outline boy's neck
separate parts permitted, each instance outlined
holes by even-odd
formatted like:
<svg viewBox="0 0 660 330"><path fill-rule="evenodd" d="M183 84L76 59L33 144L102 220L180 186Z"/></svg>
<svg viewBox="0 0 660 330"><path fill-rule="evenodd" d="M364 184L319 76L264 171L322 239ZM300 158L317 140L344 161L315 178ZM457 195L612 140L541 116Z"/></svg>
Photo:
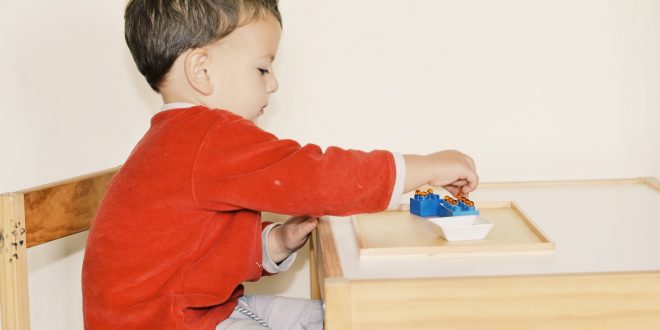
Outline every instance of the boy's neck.
<svg viewBox="0 0 660 330"><path fill-rule="evenodd" d="M163 106L161 111L178 108L186 108L199 105L204 105L203 103L193 97L187 96L180 93L172 93L169 91L162 91L161 89L161 94L163 102Z"/></svg>
<svg viewBox="0 0 660 330"><path fill-rule="evenodd" d="M185 102L172 102L170 103L166 103L162 106L160 111L165 111L175 109L180 109L193 107L198 105L196 104Z"/></svg>
<svg viewBox="0 0 660 330"><path fill-rule="evenodd" d="M163 104L186 103L190 104L203 105L203 102L197 99L193 96L182 94L184 93L172 93L169 91L165 91L161 90L161 94L163 102Z"/></svg>
<svg viewBox="0 0 660 330"><path fill-rule="evenodd" d="M165 105L170 104L176 104L183 103L197 105L205 105L199 98L199 95L196 95L195 91L191 89L183 72L183 66L181 57L176 60L167 76L159 87L161 96Z"/></svg>

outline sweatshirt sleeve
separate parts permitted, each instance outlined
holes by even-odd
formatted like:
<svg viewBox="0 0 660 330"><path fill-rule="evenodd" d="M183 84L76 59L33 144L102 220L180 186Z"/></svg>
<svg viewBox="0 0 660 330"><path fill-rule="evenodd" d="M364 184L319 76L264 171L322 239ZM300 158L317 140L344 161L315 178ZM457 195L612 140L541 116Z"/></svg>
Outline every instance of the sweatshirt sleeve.
<svg viewBox="0 0 660 330"><path fill-rule="evenodd" d="M202 207L219 211L247 209L293 215L319 216L324 215L344 215L385 210L390 202L396 179L396 165L391 152L379 150L367 152L330 147L324 152L319 146L311 144L303 146L292 140L281 140L259 128L251 122L241 118L228 121L221 120L211 127L199 148L192 175L193 193L198 204Z"/></svg>

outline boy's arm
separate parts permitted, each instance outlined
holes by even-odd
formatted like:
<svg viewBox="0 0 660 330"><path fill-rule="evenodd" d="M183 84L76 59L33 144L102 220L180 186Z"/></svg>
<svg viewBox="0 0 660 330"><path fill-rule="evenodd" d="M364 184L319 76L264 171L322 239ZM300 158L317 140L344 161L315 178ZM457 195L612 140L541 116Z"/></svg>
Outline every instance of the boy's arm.
<svg viewBox="0 0 660 330"><path fill-rule="evenodd" d="M279 139L246 121L237 121L210 129L198 152L193 173L193 193L197 202L201 207L222 211L248 209L295 215L343 215L384 210L389 206L396 175L395 162L391 153L386 151L364 152L331 147L324 151L316 145L301 146L294 141Z"/></svg>
<svg viewBox="0 0 660 330"><path fill-rule="evenodd" d="M362 212L382 211L388 207L396 207L399 202L400 194L426 184L443 187L455 195L475 190L479 182L473 160L465 154L451 150L425 155L398 155L385 151L364 152L330 147L324 152L316 145L301 146L293 140L281 140L257 127L251 122L240 119L224 125L217 125L207 133L207 137L199 150L193 175L193 191L200 206L221 210L230 210L243 208L295 215L340 215Z"/></svg>

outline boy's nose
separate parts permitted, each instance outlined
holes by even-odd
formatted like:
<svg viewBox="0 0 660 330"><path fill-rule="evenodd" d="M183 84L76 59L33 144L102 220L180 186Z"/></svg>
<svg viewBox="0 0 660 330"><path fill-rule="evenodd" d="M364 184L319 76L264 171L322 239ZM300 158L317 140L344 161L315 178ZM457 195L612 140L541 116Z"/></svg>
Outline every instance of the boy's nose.
<svg viewBox="0 0 660 330"><path fill-rule="evenodd" d="M270 78L267 85L267 92L269 93L273 93L277 91L279 87L278 81L276 77L275 76L271 74L269 77Z"/></svg>

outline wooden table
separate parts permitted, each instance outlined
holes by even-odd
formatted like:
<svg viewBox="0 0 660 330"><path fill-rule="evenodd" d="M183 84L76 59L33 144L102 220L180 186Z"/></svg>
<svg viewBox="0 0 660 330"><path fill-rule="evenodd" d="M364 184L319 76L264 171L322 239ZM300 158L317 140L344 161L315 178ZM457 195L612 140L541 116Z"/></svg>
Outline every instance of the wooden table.
<svg viewBox="0 0 660 330"><path fill-rule="evenodd" d="M331 217L322 219L312 244L312 295L324 299L327 329L650 329L660 329L660 182L654 178L641 179L483 184L470 198L476 201L515 201L555 243L555 253L542 255L521 255L402 258L387 260L360 260L354 232L349 218Z"/></svg>

